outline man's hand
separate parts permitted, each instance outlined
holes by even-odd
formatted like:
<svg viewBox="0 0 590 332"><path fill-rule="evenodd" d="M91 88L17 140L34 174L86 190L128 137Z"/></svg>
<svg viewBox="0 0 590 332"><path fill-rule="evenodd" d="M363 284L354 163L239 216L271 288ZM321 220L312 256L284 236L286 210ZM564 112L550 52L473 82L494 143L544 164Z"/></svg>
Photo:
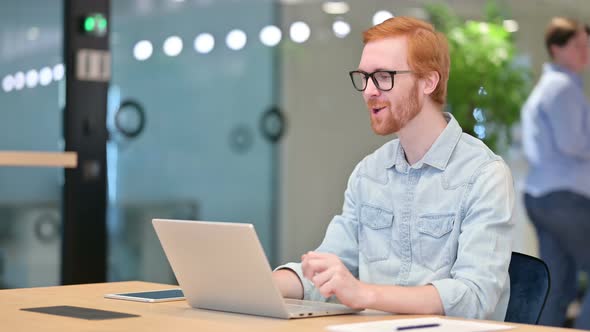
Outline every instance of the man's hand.
<svg viewBox="0 0 590 332"><path fill-rule="evenodd" d="M375 285L364 283L356 279L336 255L316 252L309 252L302 256L302 269L304 277L312 282L324 297L335 296L343 304L356 309L374 309L393 313L408 314L426 314L445 315L443 304L437 289L431 284L419 286ZM294 272L287 270L280 270L273 273L282 272L285 279L298 278ZM293 295L302 297L302 285L298 287L290 288ZM297 286L296 282L288 282L293 286Z"/></svg>
<svg viewBox="0 0 590 332"><path fill-rule="evenodd" d="M305 278L311 281L325 298L335 295L341 303L352 308L365 309L371 301L372 295L371 288L354 277L342 262L339 257L333 254L313 252L309 252L302 256L302 268Z"/></svg>

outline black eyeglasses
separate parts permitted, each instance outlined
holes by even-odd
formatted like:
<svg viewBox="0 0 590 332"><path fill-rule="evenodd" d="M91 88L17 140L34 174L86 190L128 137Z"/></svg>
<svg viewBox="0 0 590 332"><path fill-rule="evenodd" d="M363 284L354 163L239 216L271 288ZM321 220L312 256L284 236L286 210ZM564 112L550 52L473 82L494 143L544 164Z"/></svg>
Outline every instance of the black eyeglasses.
<svg viewBox="0 0 590 332"><path fill-rule="evenodd" d="M359 70L349 72L354 88L359 91L364 91L367 86L369 76L372 80L372 81L377 88L382 91L388 91L392 89L394 85L394 76L397 74L413 73L409 70L389 71L376 71L372 73L367 73L363 71L357 71Z"/></svg>

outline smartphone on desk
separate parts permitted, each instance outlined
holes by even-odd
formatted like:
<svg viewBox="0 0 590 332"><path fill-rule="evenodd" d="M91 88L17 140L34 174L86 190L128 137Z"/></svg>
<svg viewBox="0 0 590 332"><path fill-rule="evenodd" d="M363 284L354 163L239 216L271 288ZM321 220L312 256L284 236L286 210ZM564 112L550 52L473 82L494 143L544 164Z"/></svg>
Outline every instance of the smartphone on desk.
<svg viewBox="0 0 590 332"><path fill-rule="evenodd" d="M104 296L105 298L126 300L142 302L148 302L152 303L157 302L162 302L184 300L185 298L183 292L179 287L175 289L157 290L151 291L147 291L127 293L105 294Z"/></svg>

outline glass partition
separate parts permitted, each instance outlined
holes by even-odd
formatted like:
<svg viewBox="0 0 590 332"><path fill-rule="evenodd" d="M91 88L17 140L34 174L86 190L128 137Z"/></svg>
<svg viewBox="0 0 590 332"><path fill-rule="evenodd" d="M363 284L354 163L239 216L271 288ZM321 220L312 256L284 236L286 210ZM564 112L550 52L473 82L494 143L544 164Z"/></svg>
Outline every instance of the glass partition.
<svg viewBox="0 0 590 332"><path fill-rule="evenodd" d="M112 34L113 74L109 96L109 124L111 139L108 148L109 188L109 278L113 280L134 279L161 281L169 281L172 275L151 225L152 217L239 222L246 222L254 224L267 255L273 260L274 223L272 219L273 199L274 146L261 126L264 116L275 106L276 100L273 78L275 48L264 45L259 38L262 29L275 23L273 2L267 1L135 2L112 1Z"/></svg>
<svg viewBox="0 0 590 332"><path fill-rule="evenodd" d="M62 2L53 0L40 2L31 0L3 2L0 6L0 108L2 112L0 150L51 151L63 151L62 130L62 114L63 100L59 93L63 92L62 37ZM6 288L55 285L60 282L61 218L61 191L63 179L63 170L59 168L0 167L0 288Z"/></svg>

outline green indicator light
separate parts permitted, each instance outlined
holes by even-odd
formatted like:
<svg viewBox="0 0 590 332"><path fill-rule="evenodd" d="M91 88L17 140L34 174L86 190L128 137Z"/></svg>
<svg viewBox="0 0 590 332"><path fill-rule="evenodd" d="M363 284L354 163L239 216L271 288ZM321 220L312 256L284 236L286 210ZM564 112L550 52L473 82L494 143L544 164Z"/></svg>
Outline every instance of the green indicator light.
<svg viewBox="0 0 590 332"><path fill-rule="evenodd" d="M84 29L86 32L90 32L94 30L96 25L96 21L94 17L87 17L84 22Z"/></svg>
<svg viewBox="0 0 590 332"><path fill-rule="evenodd" d="M98 18L98 27L99 31L105 31L107 28L107 20L103 17L102 16Z"/></svg>

